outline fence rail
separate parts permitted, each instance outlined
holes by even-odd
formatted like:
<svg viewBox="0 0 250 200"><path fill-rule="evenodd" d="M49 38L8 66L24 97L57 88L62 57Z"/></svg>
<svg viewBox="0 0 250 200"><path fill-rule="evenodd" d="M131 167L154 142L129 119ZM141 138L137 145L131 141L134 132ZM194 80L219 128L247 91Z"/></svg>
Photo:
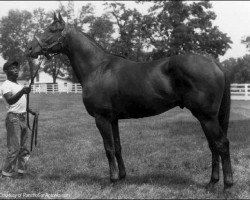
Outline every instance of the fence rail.
<svg viewBox="0 0 250 200"><path fill-rule="evenodd" d="M82 89L81 84L77 83L62 83L58 84L46 83L39 83L41 84L36 83L32 85L31 90L32 93L53 93L51 94L58 93L81 93L82 91ZM231 99L234 100L250 100L250 84L239 84L233 83L235 84L231 84ZM0 94L0 98L2 98L1 96Z"/></svg>
<svg viewBox="0 0 250 200"><path fill-rule="evenodd" d="M32 92L35 93L76 93L80 93L82 92L82 88L80 84L65 83L63 84L36 84L32 85ZM250 84L239 84L233 83L235 84L231 84L231 99L236 100L250 100Z"/></svg>
<svg viewBox="0 0 250 200"><path fill-rule="evenodd" d="M60 84L44 83L39 83L41 84L36 83L32 85L31 90L32 93L81 93L82 91L82 89L81 84L77 83L64 83Z"/></svg>
<svg viewBox="0 0 250 200"><path fill-rule="evenodd" d="M233 83L235 84L231 84L231 99L236 100L250 100L250 84L239 84Z"/></svg>

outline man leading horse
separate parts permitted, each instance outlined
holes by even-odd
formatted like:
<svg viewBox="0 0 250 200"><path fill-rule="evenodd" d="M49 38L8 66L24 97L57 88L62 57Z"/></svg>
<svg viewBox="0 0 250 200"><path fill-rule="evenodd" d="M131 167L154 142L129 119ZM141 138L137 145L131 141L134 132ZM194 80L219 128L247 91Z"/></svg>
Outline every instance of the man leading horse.
<svg viewBox="0 0 250 200"><path fill-rule="evenodd" d="M219 165L221 160L224 178L224 185L225 189L230 188L233 184L233 179L229 147L229 141L227 137L230 109L230 85L228 79L219 64L214 60L204 56L191 53L164 58L148 62L135 62L106 52L93 40L80 30L72 26L65 23L60 14L58 18L55 14L54 21L49 25L41 36L29 44L28 50L31 57L36 58L40 55L48 56L60 53L66 54L77 77L83 88L82 99L88 113L94 117L97 127L103 139L105 150L109 165L110 173L110 180L114 182L126 177L126 172L121 150L119 127L118 121L121 119L129 119L146 117L160 114L177 106L184 107L190 110L194 117L198 119L206 136L212 155L212 169L211 178L207 188L213 187L219 180Z"/></svg>

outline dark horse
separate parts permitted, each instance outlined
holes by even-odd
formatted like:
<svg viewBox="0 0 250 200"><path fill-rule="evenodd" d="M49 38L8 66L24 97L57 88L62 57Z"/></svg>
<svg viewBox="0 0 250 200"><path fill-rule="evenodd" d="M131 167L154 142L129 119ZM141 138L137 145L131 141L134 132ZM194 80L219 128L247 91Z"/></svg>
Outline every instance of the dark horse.
<svg viewBox="0 0 250 200"><path fill-rule="evenodd" d="M136 62L117 56L107 53L95 42L86 35L72 26L65 23L60 14L58 18L54 13L54 22L48 26L40 38L36 37L28 46L29 56L36 58L40 55L44 55L49 57L53 54L62 53L66 54L77 77L82 86L82 96L84 104L88 113L95 118L96 125L102 136L110 170L110 178L112 182L125 178L126 174L124 163L122 158L118 123L119 119L139 118L157 115L177 106L185 107L191 111L194 116L198 119L207 138L212 155L212 172L211 179L208 185L211 188L215 183L219 181L219 163L221 158L224 177L224 187L227 188L233 185L233 181L229 149L229 141L227 138L227 132L229 120L230 106L230 86L225 75L220 67L213 59L200 55L193 54L179 55L144 63Z"/></svg>

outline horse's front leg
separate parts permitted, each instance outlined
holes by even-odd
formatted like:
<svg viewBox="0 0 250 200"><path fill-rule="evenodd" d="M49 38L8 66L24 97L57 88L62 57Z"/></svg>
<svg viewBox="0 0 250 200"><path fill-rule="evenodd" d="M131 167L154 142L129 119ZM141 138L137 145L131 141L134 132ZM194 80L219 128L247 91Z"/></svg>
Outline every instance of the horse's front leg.
<svg viewBox="0 0 250 200"><path fill-rule="evenodd" d="M126 177L126 172L124 162L122 157L120 139L119 131L118 120L116 120L112 122L112 127L113 133L115 144L115 155L117 160L119 171L119 179L122 179Z"/></svg>
<svg viewBox="0 0 250 200"><path fill-rule="evenodd" d="M115 158L115 144L113 135L112 126L110 120L107 119L99 115L94 117L96 118L95 119L97 127L99 130L102 136L104 144L106 155L108 159L110 170L110 178L111 182L114 182L118 180L119 178L118 173L118 169Z"/></svg>

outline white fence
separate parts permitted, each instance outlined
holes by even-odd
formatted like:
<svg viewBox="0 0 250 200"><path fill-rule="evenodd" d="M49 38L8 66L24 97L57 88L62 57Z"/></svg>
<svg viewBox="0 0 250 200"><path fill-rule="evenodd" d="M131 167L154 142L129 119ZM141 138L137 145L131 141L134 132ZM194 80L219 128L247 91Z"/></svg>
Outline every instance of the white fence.
<svg viewBox="0 0 250 200"><path fill-rule="evenodd" d="M250 100L250 84L231 84L231 99L236 100Z"/></svg>
<svg viewBox="0 0 250 200"><path fill-rule="evenodd" d="M38 84L36 83L32 85L31 90L32 93L81 93L82 91L82 89L81 84L77 83L66 83L58 84L46 83L42 83Z"/></svg>
<svg viewBox="0 0 250 200"><path fill-rule="evenodd" d="M80 84L65 83L61 84L50 84L46 83L48 84L36 84L32 85L32 92L35 93L80 93L82 92L82 88ZM250 100L250 84L231 84L231 96L232 100Z"/></svg>
<svg viewBox="0 0 250 200"><path fill-rule="evenodd" d="M32 88L31 92L34 93L80 93L82 92L82 88L80 84L78 83L64 83L60 84L44 83L39 83L41 84L36 83L32 85ZM235 84L231 84L231 99L234 100L250 100L250 84L237 84L233 83ZM0 97L1 99L1 94Z"/></svg>

